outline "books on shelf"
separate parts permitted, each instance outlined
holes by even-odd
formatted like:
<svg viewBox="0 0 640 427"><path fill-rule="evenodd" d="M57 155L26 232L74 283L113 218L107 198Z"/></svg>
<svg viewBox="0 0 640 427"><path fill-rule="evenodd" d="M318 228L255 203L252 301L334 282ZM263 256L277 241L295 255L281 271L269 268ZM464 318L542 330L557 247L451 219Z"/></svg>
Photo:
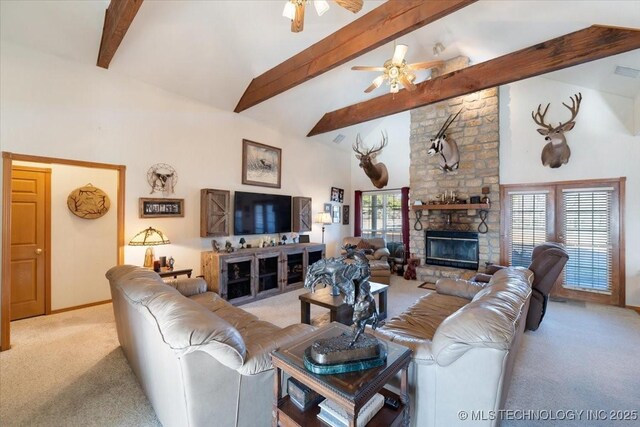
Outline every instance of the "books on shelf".
<svg viewBox="0 0 640 427"><path fill-rule="evenodd" d="M348 427L349 423L346 411L337 404L329 399L325 399L323 402L319 403L320 411L317 417L326 424L327 424L333 427ZM358 427L363 427L369 422L384 405L384 398L382 394L377 393L362 407L358 415L356 425Z"/></svg>

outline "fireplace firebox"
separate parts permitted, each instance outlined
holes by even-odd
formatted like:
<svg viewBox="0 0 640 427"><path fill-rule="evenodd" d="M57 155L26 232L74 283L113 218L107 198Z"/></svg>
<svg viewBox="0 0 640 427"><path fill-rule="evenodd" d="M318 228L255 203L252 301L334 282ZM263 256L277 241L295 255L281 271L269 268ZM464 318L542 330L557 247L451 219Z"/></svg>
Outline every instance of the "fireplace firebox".
<svg viewBox="0 0 640 427"><path fill-rule="evenodd" d="M479 250L478 233L470 232L452 231L426 230L426 264L452 267L473 270L477 270L479 265Z"/></svg>

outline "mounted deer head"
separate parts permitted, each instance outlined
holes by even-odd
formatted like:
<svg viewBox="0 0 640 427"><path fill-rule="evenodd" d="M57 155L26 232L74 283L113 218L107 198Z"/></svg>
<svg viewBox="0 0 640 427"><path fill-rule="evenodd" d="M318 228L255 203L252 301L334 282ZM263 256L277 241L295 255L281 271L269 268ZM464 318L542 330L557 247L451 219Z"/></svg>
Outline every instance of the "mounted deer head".
<svg viewBox="0 0 640 427"><path fill-rule="evenodd" d="M458 147L455 141L447 139L446 132L448 128L455 120L462 110L462 109L454 116L452 113L447 119L436 136L430 140L432 144L427 152L429 156L433 156L436 154L440 154L439 166L445 172L456 170L459 165L460 157Z"/></svg>
<svg viewBox="0 0 640 427"><path fill-rule="evenodd" d="M547 143L543 149L541 156L542 165L557 168L569 162L571 152L566 140L565 133L572 130L575 125L575 119L578 113L582 97L581 92L570 98L572 103L571 107L564 103L563 104L571 113L571 119L554 127L545 122L545 116L550 105L550 103L546 106L545 110L541 113L541 103L538 107L537 112L532 112L532 117L535 123L542 127L536 130L544 136Z"/></svg>
<svg viewBox="0 0 640 427"><path fill-rule="evenodd" d="M382 131L382 140L379 147L374 147L370 149L364 148L359 133L356 138L356 142L352 147L356 154L356 158L360 161L359 165L365 172L375 187L380 189L385 187L388 182L388 172L386 166L382 163L375 163L375 159L378 153L387 145L388 141L387 135Z"/></svg>

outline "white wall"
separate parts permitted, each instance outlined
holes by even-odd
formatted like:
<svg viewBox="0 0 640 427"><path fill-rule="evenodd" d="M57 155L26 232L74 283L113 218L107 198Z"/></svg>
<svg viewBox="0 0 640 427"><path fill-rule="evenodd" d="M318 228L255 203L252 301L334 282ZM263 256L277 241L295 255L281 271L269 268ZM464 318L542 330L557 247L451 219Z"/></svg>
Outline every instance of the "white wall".
<svg viewBox="0 0 640 427"><path fill-rule="evenodd" d="M345 151L330 144L314 143L290 137L245 116L217 109L97 67L78 64L3 41L0 51L1 72L0 77L0 136L4 150L19 153L126 165L125 241L147 226L158 227L170 237L173 244L156 248L156 256L173 255L177 267L191 267L200 275L200 251L210 250L210 239L199 238L199 194L201 187L282 194L313 197L313 213L320 211L324 202L329 200L330 186L345 188L345 203L351 203L350 161ZM179 176L174 197L185 199L185 218L138 219L138 198L149 196L150 189L146 182L146 173L150 166L159 162L173 165ZM243 138L282 148L282 189L275 189L241 185L241 155ZM349 226L327 226L326 237L328 255L336 254L342 237L349 234ZM142 264L144 248L126 246L125 263ZM320 226L314 224L311 240L319 242L321 238Z"/></svg>
<svg viewBox="0 0 640 427"><path fill-rule="evenodd" d="M631 135L634 105L632 99L609 94L544 78L538 77L500 87L500 184L547 182L588 179L627 177L625 210L626 230L626 305L640 306L640 192L640 137ZM567 134L567 139L572 152L569 163L557 169L546 168L541 164L540 156L546 141L536 132L537 127L531 118L531 112L540 104L552 103L546 116L550 122L564 121L569 117L568 110L560 103L569 101L569 96L582 92L583 98L574 129Z"/></svg>
<svg viewBox="0 0 640 427"><path fill-rule="evenodd" d="M635 97L634 102L634 109L633 130L633 134L637 136L640 135L640 94L639 94Z"/></svg>
<svg viewBox="0 0 640 427"><path fill-rule="evenodd" d="M51 169L51 309L56 310L111 299L108 282L104 276L104 272L117 263L117 193L118 173L114 170L89 168L65 165L14 161L13 165L21 165ZM111 204L109 211L102 217L90 220L79 218L67 208L67 196L74 190L89 183L105 192L109 197Z"/></svg>

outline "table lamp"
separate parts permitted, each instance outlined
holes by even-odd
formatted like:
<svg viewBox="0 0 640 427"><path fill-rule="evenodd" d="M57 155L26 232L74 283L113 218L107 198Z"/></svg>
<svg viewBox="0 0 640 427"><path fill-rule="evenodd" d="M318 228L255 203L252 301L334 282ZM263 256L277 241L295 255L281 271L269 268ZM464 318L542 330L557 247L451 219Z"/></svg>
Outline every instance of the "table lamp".
<svg viewBox="0 0 640 427"><path fill-rule="evenodd" d="M162 232L152 227L150 227L136 234L129 243L130 246L147 246L143 267L153 268L154 256L153 246L169 244L171 243L167 236Z"/></svg>
<svg viewBox="0 0 640 427"><path fill-rule="evenodd" d="M324 245L324 241L325 227L326 225L330 225L332 223L332 219L330 214L326 212L323 212L316 214L314 223L322 224L322 242Z"/></svg>

